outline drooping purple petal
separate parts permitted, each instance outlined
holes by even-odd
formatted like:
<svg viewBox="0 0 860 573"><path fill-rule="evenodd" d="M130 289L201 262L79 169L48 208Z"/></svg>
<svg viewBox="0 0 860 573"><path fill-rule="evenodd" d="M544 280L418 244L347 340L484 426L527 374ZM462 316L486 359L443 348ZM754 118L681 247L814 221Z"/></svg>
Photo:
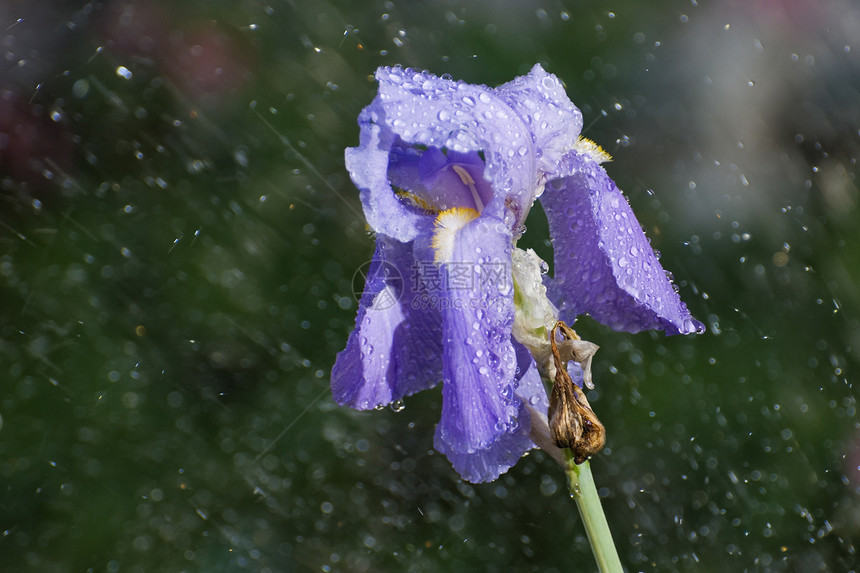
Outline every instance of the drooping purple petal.
<svg viewBox="0 0 860 573"><path fill-rule="evenodd" d="M561 82L552 74L547 72L537 63L528 75L519 77L495 89L496 93L516 111L532 133L539 172L544 173L553 171L562 155L567 151L580 134L583 125L581 112L569 99Z"/></svg>
<svg viewBox="0 0 860 573"><path fill-rule="evenodd" d="M554 248L555 276L550 285L550 291L558 299L562 319L571 322L577 314L588 313L597 320L616 330L635 332L647 329L662 329L668 334L685 334L703 331L703 325L692 317L667 278L646 237L625 198L600 165L586 155L573 151L564 156L556 173L551 176L540 199L547 216Z"/></svg>
<svg viewBox="0 0 860 573"><path fill-rule="evenodd" d="M511 337L514 312L511 267L511 230L500 220L483 215L458 231L453 252L443 267L449 281L442 311L443 369L443 407L434 442L436 448L446 454L468 454L492 448L499 438L516 430L518 409L514 391L516 359Z"/></svg>
<svg viewBox="0 0 860 573"><path fill-rule="evenodd" d="M507 471L527 452L537 446L530 439L531 423L526 404L539 411L546 412L548 405L547 395L534 360L528 351L518 343L514 343L516 354L518 375L515 392L518 402L515 427L498 438L487 448L470 453L461 453L447 452L446 454L453 466L464 480L474 483L491 482Z"/></svg>
<svg viewBox="0 0 860 573"><path fill-rule="evenodd" d="M549 404L548 397L534 358L526 347L519 343L514 343L517 361L517 370L519 373L519 382L516 391L516 395L523 403L527 403L532 407L540 410L547 411Z"/></svg>
<svg viewBox="0 0 860 573"><path fill-rule="evenodd" d="M368 273L356 320L356 329L350 334L345 350L339 353L331 374L332 393L336 403L364 410L387 404L403 397L433 386L441 380L441 316L437 308L421 304L414 278L414 264L413 243L401 243L383 235L378 235L376 251Z"/></svg>

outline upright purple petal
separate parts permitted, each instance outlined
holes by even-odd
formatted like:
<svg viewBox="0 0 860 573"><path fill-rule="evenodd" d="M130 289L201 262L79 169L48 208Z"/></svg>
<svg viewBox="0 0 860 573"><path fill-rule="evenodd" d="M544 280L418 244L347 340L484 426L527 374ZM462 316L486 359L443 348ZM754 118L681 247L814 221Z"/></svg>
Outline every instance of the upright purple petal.
<svg viewBox="0 0 860 573"><path fill-rule="evenodd" d="M350 335L345 349L338 354L331 376L333 399L339 404L363 410L386 404L435 385L441 380L441 316L437 309L418 303L420 297L415 287L413 243L403 243L378 234L376 252L369 270L356 321L356 328Z"/></svg>
<svg viewBox="0 0 860 573"><path fill-rule="evenodd" d="M495 191L523 217L534 199L536 172L534 141L531 133L520 116L490 88L439 78L431 74L400 68L380 68L376 74L379 85L379 94L375 104L381 122L404 142L464 153L482 151L487 166L483 177L492 183Z"/></svg>
<svg viewBox="0 0 860 573"><path fill-rule="evenodd" d="M577 314L585 313L614 329L635 332L648 329L664 330L668 334L685 334L702 331L704 326L693 318L673 288L625 198L600 165L584 154L570 152L563 159L558 171L551 176L540 199L547 216L554 248L555 276L550 285L550 291L558 299L562 320L572 321Z"/></svg>
<svg viewBox="0 0 860 573"><path fill-rule="evenodd" d="M419 234L422 216L409 209L392 191L389 181L388 171L390 151L397 137L390 131L377 123L381 105L377 99L359 115L360 135L360 147L345 149L345 164L355 185L360 189L360 198L368 225L376 231L403 242L411 241Z"/></svg>
<svg viewBox="0 0 860 573"><path fill-rule="evenodd" d="M448 281L448 287L442 310L443 368L443 404L441 420L436 429L435 447L446 454L468 454L492 448L500 437L516 429L517 402L514 392L516 361L511 335L514 311L511 269L511 231L501 220L481 216L458 231L453 251L444 266Z"/></svg>
<svg viewBox="0 0 860 573"><path fill-rule="evenodd" d="M562 155L570 149L571 144L577 140L583 125L581 112L570 100L565 92L564 87L555 75L546 72L540 65L536 64L528 75L519 77L495 89L496 93L516 111L532 133L538 162L537 166L540 173L545 173L553 171Z"/></svg>

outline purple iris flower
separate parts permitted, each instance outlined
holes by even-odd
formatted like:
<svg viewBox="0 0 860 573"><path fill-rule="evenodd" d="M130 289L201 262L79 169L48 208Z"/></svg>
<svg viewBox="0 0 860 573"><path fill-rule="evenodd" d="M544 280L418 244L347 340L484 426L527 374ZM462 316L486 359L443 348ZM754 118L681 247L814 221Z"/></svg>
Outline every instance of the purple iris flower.
<svg viewBox="0 0 860 573"><path fill-rule="evenodd" d="M559 318L572 324L577 315L586 313L612 328L632 332L657 328L669 334L700 332L704 327L693 319L671 285L623 195L598 163L606 156L588 141L579 139L583 116L567 97L559 80L536 65L529 74L494 89L445 79L409 69L379 68L379 95L359 114L360 146L346 150L346 166L358 189L368 223L378 242L360 303L355 328L332 369L332 389L335 402L366 411L443 382L442 416L435 432L434 447L447 456L462 478L472 482L493 481L533 447L529 410L547 412L547 397L533 355L512 334L519 290L512 272L512 255L531 205L539 198L548 218L554 251L554 278L544 277L549 296L558 307Z"/></svg>

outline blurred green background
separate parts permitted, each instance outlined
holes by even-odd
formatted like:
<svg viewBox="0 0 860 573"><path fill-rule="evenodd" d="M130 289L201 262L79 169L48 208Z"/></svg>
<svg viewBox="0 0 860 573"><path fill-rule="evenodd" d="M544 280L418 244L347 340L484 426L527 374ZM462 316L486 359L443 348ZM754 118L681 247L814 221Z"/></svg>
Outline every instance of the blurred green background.
<svg viewBox="0 0 860 573"><path fill-rule="evenodd" d="M441 406L439 389L408 398L402 411L354 412L332 404L328 373L354 322L354 272L373 252L356 193L343 167L343 149L358 142L357 114L376 94L371 75L379 64L412 66L475 83L498 85L540 64L561 78L584 115L585 133L615 156L606 169L624 191L694 315L708 325L707 335L686 337L615 333L585 317L576 324L581 336L600 344L590 401L608 430L608 445L591 463L623 563L631 571L854 571L860 562L860 438L855 391L860 347L860 234L856 177L860 143L860 11L852 0L599 2L537 1L153 1L57 2L5 0L0 8L0 453L0 552L3 571L596 571L596 567L561 471L543 452L533 452L493 484L464 484L431 443ZM536 210L523 242L549 257L544 221Z"/></svg>

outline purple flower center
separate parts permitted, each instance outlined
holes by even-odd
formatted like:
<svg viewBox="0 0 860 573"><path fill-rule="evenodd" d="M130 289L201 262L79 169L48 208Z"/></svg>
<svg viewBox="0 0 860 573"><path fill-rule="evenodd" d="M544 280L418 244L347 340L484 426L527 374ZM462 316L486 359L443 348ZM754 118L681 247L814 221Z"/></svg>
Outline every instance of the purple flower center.
<svg viewBox="0 0 860 573"><path fill-rule="evenodd" d="M478 152L461 153L432 147L424 149L403 145L394 147L389 155L388 176L391 184L398 192L399 197L407 204L436 214L455 208L470 208L480 213L493 198L494 194L492 187L484 178L484 161Z"/></svg>

